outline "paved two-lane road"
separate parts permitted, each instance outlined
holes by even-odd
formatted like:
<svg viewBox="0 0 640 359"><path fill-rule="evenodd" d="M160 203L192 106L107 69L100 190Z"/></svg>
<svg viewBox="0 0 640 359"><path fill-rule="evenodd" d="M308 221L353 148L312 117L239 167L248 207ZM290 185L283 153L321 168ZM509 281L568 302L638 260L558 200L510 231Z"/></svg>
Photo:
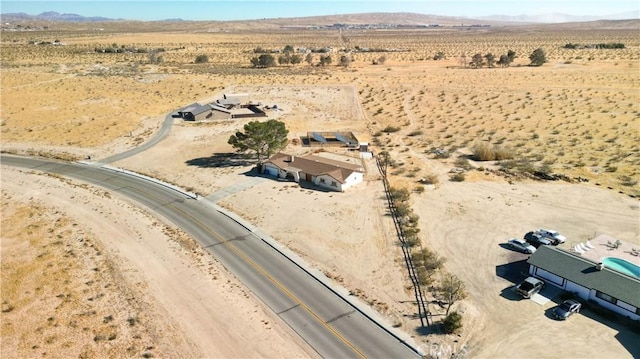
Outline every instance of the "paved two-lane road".
<svg viewBox="0 0 640 359"><path fill-rule="evenodd" d="M95 184L128 197L160 214L191 235L287 323L323 357L330 358L415 358L419 356L414 350L357 309L288 258L244 227L217 211L204 200L196 201L182 193L156 183L116 171L92 166L2 155L1 164L60 174Z"/></svg>

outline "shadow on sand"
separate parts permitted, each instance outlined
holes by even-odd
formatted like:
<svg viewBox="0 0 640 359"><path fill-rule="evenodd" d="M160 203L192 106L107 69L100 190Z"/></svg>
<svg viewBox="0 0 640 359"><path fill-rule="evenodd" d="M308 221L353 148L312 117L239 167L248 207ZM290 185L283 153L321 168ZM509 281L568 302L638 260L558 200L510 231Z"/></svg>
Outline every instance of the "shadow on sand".
<svg viewBox="0 0 640 359"><path fill-rule="evenodd" d="M215 168L236 167L240 167L254 165L256 164L255 158L246 154L230 153L214 153L213 156L196 158L185 161L186 164L190 166L197 166L203 168Z"/></svg>

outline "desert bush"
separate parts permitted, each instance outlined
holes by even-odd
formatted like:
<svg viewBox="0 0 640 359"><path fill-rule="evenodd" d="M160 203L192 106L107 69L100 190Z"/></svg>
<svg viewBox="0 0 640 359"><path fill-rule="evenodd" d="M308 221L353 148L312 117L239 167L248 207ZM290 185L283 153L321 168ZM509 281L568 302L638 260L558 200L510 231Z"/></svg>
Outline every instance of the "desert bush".
<svg viewBox="0 0 640 359"><path fill-rule="evenodd" d="M505 160L513 158L513 154L510 150L497 146L491 147L486 143L478 143L472 148L473 156L473 160L482 161Z"/></svg>
<svg viewBox="0 0 640 359"><path fill-rule="evenodd" d="M493 151L490 146L486 143L478 143L472 148L473 156L474 160L481 161L490 161L495 160L495 155Z"/></svg>
<svg viewBox="0 0 640 359"><path fill-rule="evenodd" d="M195 57L195 63L199 64L200 63L208 63L209 61L209 57L206 55L202 54Z"/></svg>
<svg viewBox="0 0 640 359"><path fill-rule="evenodd" d="M427 174L429 175L425 175L420 181L420 183L425 184L429 184L433 185L438 184L439 181L437 176L434 174Z"/></svg>
<svg viewBox="0 0 640 359"><path fill-rule="evenodd" d="M448 334L454 333L458 331L462 326L462 316L457 311L453 311L446 316L442 323L443 327L443 331Z"/></svg>
<svg viewBox="0 0 640 359"><path fill-rule="evenodd" d="M463 182L465 179L465 174L463 173L456 173L450 177L450 180L454 182Z"/></svg>
<svg viewBox="0 0 640 359"><path fill-rule="evenodd" d="M410 194L408 190L404 188L398 188L392 187L389 189L389 193L394 203L396 203L405 202L409 200Z"/></svg>
<svg viewBox="0 0 640 359"><path fill-rule="evenodd" d="M463 156L459 156L455 161L454 163L456 166L464 169L467 170L471 169L472 166L470 164L467 158Z"/></svg>

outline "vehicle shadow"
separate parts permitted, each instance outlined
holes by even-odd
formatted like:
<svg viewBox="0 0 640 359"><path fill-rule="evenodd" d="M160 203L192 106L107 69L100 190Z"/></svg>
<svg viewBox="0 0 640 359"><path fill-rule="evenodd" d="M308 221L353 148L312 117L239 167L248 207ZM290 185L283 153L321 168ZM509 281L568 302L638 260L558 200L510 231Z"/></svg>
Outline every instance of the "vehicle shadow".
<svg viewBox="0 0 640 359"><path fill-rule="evenodd" d="M508 250L514 253L520 254L522 258L528 258L529 255L530 257L530 254L527 254L520 251L506 243L500 243L497 245L506 250Z"/></svg>
<svg viewBox="0 0 640 359"><path fill-rule="evenodd" d="M515 286L510 286L506 288L505 288L500 292L500 296L508 300L513 301L519 301L525 299L515 291Z"/></svg>
<svg viewBox="0 0 640 359"><path fill-rule="evenodd" d="M551 307L546 309L544 313L545 317L546 317L551 320L561 322L561 320L557 319L553 314L553 312L556 307L555 305ZM579 315L574 313L572 316ZM570 317L565 320L569 320L571 319ZM554 303L558 304L554 299Z"/></svg>
<svg viewBox="0 0 640 359"><path fill-rule="evenodd" d="M237 167L249 166L255 164L255 158L246 154L232 153L214 153L212 156L195 158L185 161L186 164L190 166L197 166L203 168L214 168Z"/></svg>

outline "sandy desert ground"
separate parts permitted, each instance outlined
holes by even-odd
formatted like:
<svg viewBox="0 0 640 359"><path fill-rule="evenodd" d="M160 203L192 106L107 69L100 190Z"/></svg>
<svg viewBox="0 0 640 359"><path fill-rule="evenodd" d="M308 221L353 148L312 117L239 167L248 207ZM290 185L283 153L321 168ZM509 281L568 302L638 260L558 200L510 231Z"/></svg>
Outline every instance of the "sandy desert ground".
<svg viewBox="0 0 640 359"><path fill-rule="evenodd" d="M638 357L629 329L586 315L559 325L544 315L551 306L511 300L499 294L513 284L496 275L496 267L522 258L498 244L540 226L554 227L578 243L597 232L640 244L639 211L638 196L638 65L640 42L629 29L588 31L419 33L382 32L375 34L302 33L286 37L278 32L226 34L57 34L67 45L53 48L27 44L29 39L54 36L44 33L3 36L1 131L3 151L69 158L103 158L146 141L159 127L167 113L190 102L214 99L226 92L248 92L253 100L282 108L267 114L286 123L292 139L312 130L348 130L374 145L374 151L388 150L400 164L391 176L392 185L425 191L412 193L412 206L420 218L424 244L448 259L444 267L465 281L470 297L455 306L465 317L461 336L420 335L410 288L374 162L365 162L368 180L344 193L320 192L284 182L260 181L242 191L219 199L218 203L238 213L265 230L421 342L426 352L436 343L464 346L470 357L593 357L605 352L617 357ZM216 356L225 357L311 357L315 353L227 273L176 229L118 198L84 185L2 167L2 286L25 273L68 273L67 283L45 286L43 276L12 292L2 290L3 356L54 355L65 349L92 355ZM231 185L253 181L247 174L254 164L229 161L227 139L247 121L189 124L176 120L169 136L158 146L114 165L151 175L209 196ZM384 66L370 63L381 54L357 54L350 68L297 67L256 70L245 67L255 46L280 48L289 43L307 46L407 47L413 51L388 54ZM505 178L483 169L498 169L502 164L460 160L477 141L508 148L529 166L590 180L584 184ZM460 54L492 51L498 55L511 47L520 54L513 67L472 70L459 65ZM145 54L96 54L91 49L113 43L168 48L164 65L148 65ZM208 287L212 298L223 297L212 307L202 299L163 295L176 285ZM569 42L624 42L628 47L620 51L565 50L560 47ZM547 48L550 62L539 68L526 67L528 53L540 46ZM449 182L450 169L465 165L479 169L467 171L465 182ZM37 269L19 267L14 260L26 247L34 260ZM580 341L598 337L599 346L562 346L568 337ZM150 238L164 238L152 242L158 256L135 257ZM238 323L255 329L251 335L210 323ZM26 320L26 310L40 304L46 314ZM197 53L208 53L211 64L191 64ZM422 186L417 180L431 175L439 180L435 186ZM150 274L169 264L176 269L158 278ZM432 149L447 149L451 158L434 159ZM531 338L531 322L543 329L546 336ZM428 60L438 50L447 51L447 61ZM60 320L77 313L93 313L74 322ZM286 151L302 154L309 149L290 145ZM67 333L78 334L76 343L60 339ZM171 273L183 273L194 281L181 281ZM108 291L85 283L108 285ZM27 336L36 328L45 335ZM23 183L36 183L26 193ZM383 132L389 125L399 130Z"/></svg>

